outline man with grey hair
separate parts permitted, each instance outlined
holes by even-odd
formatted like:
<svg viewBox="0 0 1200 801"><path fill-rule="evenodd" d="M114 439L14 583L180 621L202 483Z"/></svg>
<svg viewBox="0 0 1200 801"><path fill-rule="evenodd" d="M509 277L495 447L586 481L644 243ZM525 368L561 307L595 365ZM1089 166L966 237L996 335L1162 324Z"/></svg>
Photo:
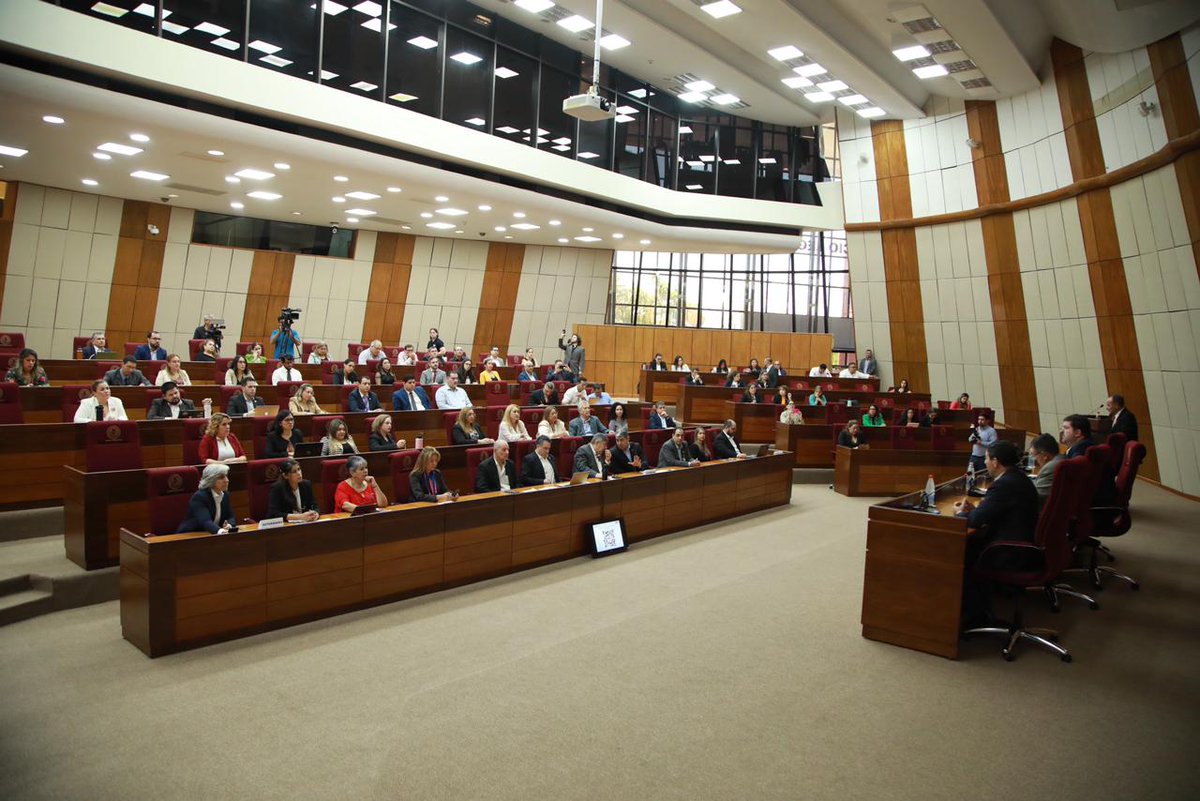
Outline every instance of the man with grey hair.
<svg viewBox="0 0 1200 801"><path fill-rule="evenodd" d="M714 438L713 447L715 456L720 459L745 457L734 438L737 428L736 422L731 419L727 419L722 426L722 431Z"/></svg>
<svg viewBox="0 0 1200 801"><path fill-rule="evenodd" d="M199 482L199 488L190 499L187 514L175 533L206 531L211 534L224 534L236 529L236 521L233 514L229 490L229 465L221 463L214 463L205 466Z"/></svg>
<svg viewBox="0 0 1200 801"><path fill-rule="evenodd" d="M202 325L196 328L192 338L198 340L209 339L213 340L218 350L221 348L223 335L222 331L216 327L216 318L211 314L204 314Z"/></svg>
<svg viewBox="0 0 1200 801"><path fill-rule="evenodd" d="M539 435L536 440L534 452L527 455L522 462L521 475L521 481L524 486L551 485L555 483L557 476L554 458L550 454L552 440L544 435Z"/></svg>
<svg viewBox="0 0 1200 801"><path fill-rule="evenodd" d="M590 444L579 447L575 453L573 468L574 473L586 472L589 478L607 478L607 467L612 456L607 451L607 435L598 433L592 437Z"/></svg>
<svg viewBox="0 0 1200 801"><path fill-rule="evenodd" d="M107 350L106 339L104 332L97 331L93 333L87 345L82 348L81 354L83 359L88 360L95 359L97 354Z"/></svg>
<svg viewBox="0 0 1200 801"><path fill-rule="evenodd" d="M521 486L517 477L515 465L509 458L509 443L502 439L496 441L493 446L493 455L479 464L476 475L475 490L480 493L512 490Z"/></svg>
<svg viewBox="0 0 1200 801"><path fill-rule="evenodd" d="M376 360L381 360L385 355L381 340L375 339L369 345L369 347L360 352L358 359L358 365L367 365L369 361Z"/></svg>
<svg viewBox="0 0 1200 801"><path fill-rule="evenodd" d="M586 400L578 401L577 407L579 411L579 416L570 421L568 428L571 436L587 436L604 433L608 433L609 429L596 417L592 413L591 407Z"/></svg>

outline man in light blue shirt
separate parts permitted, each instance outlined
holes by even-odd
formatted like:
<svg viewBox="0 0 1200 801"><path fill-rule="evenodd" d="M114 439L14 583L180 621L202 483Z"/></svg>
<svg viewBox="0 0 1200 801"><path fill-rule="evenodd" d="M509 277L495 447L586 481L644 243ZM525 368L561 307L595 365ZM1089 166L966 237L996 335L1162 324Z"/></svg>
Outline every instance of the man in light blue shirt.
<svg viewBox="0 0 1200 801"><path fill-rule="evenodd" d="M280 329L276 329L271 333L270 342L275 345L274 356L276 360L280 360L285 356L289 356L294 359L300 350L302 342L299 333L289 325Z"/></svg>
<svg viewBox="0 0 1200 801"><path fill-rule="evenodd" d="M456 373L452 372L446 376L446 383L435 392L435 400L438 408L445 410L459 410L473 406L471 401L465 390L458 386L458 377Z"/></svg>

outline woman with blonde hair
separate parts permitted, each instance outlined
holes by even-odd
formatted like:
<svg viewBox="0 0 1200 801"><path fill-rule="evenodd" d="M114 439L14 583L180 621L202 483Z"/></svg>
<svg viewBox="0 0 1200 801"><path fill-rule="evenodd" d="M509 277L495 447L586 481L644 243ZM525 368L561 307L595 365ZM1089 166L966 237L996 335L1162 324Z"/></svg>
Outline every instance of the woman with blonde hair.
<svg viewBox="0 0 1200 801"><path fill-rule="evenodd" d="M231 416L219 412L213 414L209 420L204 434L200 441L198 452L202 463L209 465L238 463L248 461L244 451L236 436L231 432Z"/></svg>
<svg viewBox="0 0 1200 801"><path fill-rule="evenodd" d="M403 438L396 440L392 434L393 425L391 415L384 413L376 416L373 420L371 426L371 433L369 441L369 451L392 451L406 448L407 443Z"/></svg>
<svg viewBox="0 0 1200 801"><path fill-rule="evenodd" d="M308 383L305 383L300 385L296 392L289 400L289 408L293 414L325 414L324 410L319 405L315 399L315 391L312 385Z"/></svg>
<svg viewBox="0 0 1200 801"><path fill-rule="evenodd" d="M323 341L316 343L306 360L308 364L320 364L328 360L328 344Z"/></svg>
<svg viewBox="0 0 1200 801"><path fill-rule="evenodd" d="M422 502L435 502L454 499L454 493L449 490L437 466L440 461L440 454L434 447L425 447L419 455L416 464L410 474L410 490L413 501Z"/></svg>
<svg viewBox="0 0 1200 801"><path fill-rule="evenodd" d="M546 406L543 414L543 418L540 422L538 428L538 436L546 436L552 439L560 438L567 435L567 430L565 425L559 418L557 406Z"/></svg>
<svg viewBox="0 0 1200 801"><path fill-rule="evenodd" d="M454 445L481 445L494 444L494 440L485 437L484 433L478 425L476 412L473 407L466 407L459 412L455 425L452 430L452 441Z"/></svg>
<svg viewBox="0 0 1200 801"><path fill-rule="evenodd" d="M531 439L526 426L520 415L520 407L515 404L510 404L505 409L499 427L499 439L510 442Z"/></svg>
<svg viewBox="0 0 1200 801"><path fill-rule="evenodd" d="M335 418L329 422L326 436L322 438L322 456L336 456L356 454L358 449L344 421L340 418Z"/></svg>
<svg viewBox="0 0 1200 801"><path fill-rule="evenodd" d="M181 364L182 360L179 354L168 354L166 365L159 372L155 380L155 384L160 387L168 381L174 382L178 386L182 387L191 385L190 379L186 371L182 369Z"/></svg>

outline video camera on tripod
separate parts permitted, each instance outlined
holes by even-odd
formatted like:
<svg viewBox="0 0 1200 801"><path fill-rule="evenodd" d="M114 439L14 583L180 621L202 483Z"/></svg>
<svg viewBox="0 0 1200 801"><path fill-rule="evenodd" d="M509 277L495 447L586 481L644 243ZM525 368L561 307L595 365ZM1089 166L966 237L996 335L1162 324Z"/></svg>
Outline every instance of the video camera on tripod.
<svg viewBox="0 0 1200 801"><path fill-rule="evenodd" d="M278 319L281 330L290 330L293 324L301 315L302 309L283 308Z"/></svg>

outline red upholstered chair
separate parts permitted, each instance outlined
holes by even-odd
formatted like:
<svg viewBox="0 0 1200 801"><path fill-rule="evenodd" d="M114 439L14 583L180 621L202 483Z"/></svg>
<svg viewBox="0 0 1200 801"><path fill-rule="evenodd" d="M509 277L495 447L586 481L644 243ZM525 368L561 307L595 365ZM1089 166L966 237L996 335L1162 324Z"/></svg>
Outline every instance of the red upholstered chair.
<svg viewBox="0 0 1200 801"><path fill-rule="evenodd" d="M251 419L253 455L261 460L266 450L266 439L269 427L274 423L274 417L255 417Z"/></svg>
<svg viewBox="0 0 1200 801"><path fill-rule="evenodd" d="M848 421L849 417L849 413L845 403L828 403L826 407L826 418L829 423L844 423Z"/></svg>
<svg viewBox="0 0 1200 801"><path fill-rule="evenodd" d="M1096 492L1108 469L1109 453L1106 445L1088 448L1083 459L1083 474L1070 489L1073 506L1068 527L1069 544L1072 553L1084 546L1092 533L1091 509ZM1066 582L1056 582L1045 587L1052 611L1058 612L1060 596L1064 595L1084 600L1094 612L1100 607L1094 598L1079 591ZM1067 569L1063 573L1081 572L1086 573L1086 569ZM1057 484L1057 472L1054 476Z"/></svg>
<svg viewBox="0 0 1200 801"><path fill-rule="evenodd" d="M302 385L307 382L299 381L285 381L275 386L276 399L275 402L282 410L288 408L291 399Z"/></svg>
<svg viewBox="0 0 1200 801"><path fill-rule="evenodd" d="M796 381L791 384L792 388L798 390L806 392L811 392L810 382L806 381Z"/></svg>
<svg viewBox="0 0 1200 801"><path fill-rule="evenodd" d="M0 424L20 424L24 422L23 409L18 385L14 382L0 382Z"/></svg>
<svg viewBox="0 0 1200 801"><path fill-rule="evenodd" d="M348 343L348 358L354 359L356 363L361 352L369 347L369 343Z"/></svg>
<svg viewBox="0 0 1200 801"><path fill-rule="evenodd" d="M137 348L143 343L135 342L125 342L123 345L123 355L127 356L131 356L135 355Z"/></svg>
<svg viewBox="0 0 1200 801"><path fill-rule="evenodd" d="M684 441L688 443L695 443L695 428L685 428L684 431Z"/></svg>
<svg viewBox="0 0 1200 801"><path fill-rule="evenodd" d="M651 414L654 412L654 405L647 405L640 408L641 427L643 431L649 428L649 422Z"/></svg>
<svg viewBox="0 0 1200 801"><path fill-rule="evenodd" d="M235 346L235 355L247 355L249 352L251 347L254 343L249 341L245 342L238 341ZM265 349L268 343L262 343Z"/></svg>
<svg viewBox="0 0 1200 801"><path fill-rule="evenodd" d="M183 420L183 437L182 448L183 464L188 465L202 464L198 453L199 445L209 421L203 418L192 418Z"/></svg>
<svg viewBox="0 0 1200 801"><path fill-rule="evenodd" d="M559 407L560 419L569 427L570 421L580 417L579 409L576 404L571 404L569 405L560 405Z"/></svg>
<svg viewBox="0 0 1200 801"><path fill-rule="evenodd" d="M951 406L951 401L939 400L937 403L937 408L940 410L950 410Z"/></svg>
<svg viewBox="0 0 1200 801"><path fill-rule="evenodd" d="M63 386L61 392L61 410L63 422L73 422L75 414L79 408L80 401L92 395L90 385L79 385L69 384Z"/></svg>
<svg viewBox="0 0 1200 801"><path fill-rule="evenodd" d="M510 443L510 458L514 461L518 474L520 474L520 467L525 457L532 453L535 449L536 443L535 439L520 440ZM531 430L531 434L535 433Z"/></svg>
<svg viewBox="0 0 1200 801"><path fill-rule="evenodd" d="M832 439L834 448L836 449L839 435L845 428L847 424L846 422L840 422L831 424ZM863 431L860 427L860 435L859 433L860 440L866 440L863 436Z"/></svg>
<svg viewBox="0 0 1200 801"><path fill-rule="evenodd" d="M518 402L520 406L528 406L533 392L540 388L539 382L533 381L522 381L518 383L519 389L519 398Z"/></svg>
<svg viewBox="0 0 1200 801"><path fill-rule="evenodd" d="M1090 536L1083 546L1090 549L1088 570L1094 587L1102 588L1102 579L1107 576L1128 582L1135 591L1141 586L1133 577L1115 571L1112 567L1098 565L1098 552L1103 551L1111 562L1116 559L1103 543L1102 539L1121 536L1128 532L1132 523L1129 507L1132 491L1140 465L1146 456L1146 448L1141 442L1128 441L1125 446L1124 457L1115 481L1115 498L1112 506L1091 508L1091 523ZM1056 471L1055 482L1059 479Z"/></svg>
<svg viewBox="0 0 1200 801"><path fill-rule="evenodd" d="M248 462L247 481L247 487L249 494L249 517L256 521L264 519L267 515L269 495L271 486L279 479L280 467L287 459L261 459Z"/></svg>
<svg viewBox="0 0 1200 801"><path fill-rule="evenodd" d="M307 341L302 343L301 350L301 360L306 364L310 354L312 353L318 343L317 341Z"/></svg>
<svg viewBox="0 0 1200 801"><path fill-rule="evenodd" d="M875 404L882 410L893 410L895 407L895 403L893 398L885 396L875 398Z"/></svg>
<svg viewBox="0 0 1200 801"><path fill-rule="evenodd" d="M145 404L145 410L148 413L154 401L155 400L162 397L161 389L155 388L144 390ZM184 393L184 388L180 388L181 398Z"/></svg>
<svg viewBox="0 0 1200 801"><path fill-rule="evenodd" d="M571 381L553 381L560 399L564 395L567 390L575 383Z"/></svg>
<svg viewBox="0 0 1200 801"><path fill-rule="evenodd" d="M412 500L411 492L410 475L417 461L420 451L415 449L396 451L389 456L389 463L392 476L392 493L391 497L395 503L406 503Z"/></svg>
<svg viewBox="0 0 1200 801"><path fill-rule="evenodd" d="M188 339L188 361L195 361L197 356L202 350L205 339Z"/></svg>
<svg viewBox="0 0 1200 801"><path fill-rule="evenodd" d="M552 450L557 468L559 479L569 479L573 473L575 453L579 448L586 445L590 447L590 438L566 436L552 441Z"/></svg>
<svg viewBox="0 0 1200 801"><path fill-rule="evenodd" d="M214 383L222 386L225 382L225 374L230 368L232 362L235 357L223 356L215 358L214 365ZM269 377L256 376L256 379L263 380L269 379Z"/></svg>
<svg viewBox="0 0 1200 801"><path fill-rule="evenodd" d="M919 448L915 435L915 429L911 429L907 427L894 427L890 429L892 445L893 449L914 450Z"/></svg>
<svg viewBox="0 0 1200 801"><path fill-rule="evenodd" d="M338 414L332 415L316 415L312 417L312 439L306 437L306 441L318 441L327 435L328 427L331 422L336 419L341 419L345 423L345 416Z"/></svg>
<svg viewBox="0 0 1200 801"><path fill-rule="evenodd" d="M327 361L321 365L321 383L328 385L334 385L334 380L335 369L341 362L333 361Z"/></svg>
<svg viewBox="0 0 1200 801"><path fill-rule="evenodd" d="M228 408L230 400L241 391L241 387L235 386L219 386L220 396L220 407L217 411L225 412Z"/></svg>
<svg viewBox="0 0 1200 801"><path fill-rule="evenodd" d="M443 413L443 423L448 444L453 444L453 438L452 433L459 411L447 411Z"/></svg>
<svg viewBox="0 0 1200 801"><path fill-rule="evenodd" d="M272 358L268 358L265 363L261 365L262 373L260 374L256 373L256 377L261 385L271 385L271 377L275 370L280 367L280 361Z"/></svg>
<svg viewBox="0 0 1200 801"><path fill-rule="evenodd" d="M17 365L18 357L18 353L10 352L0 352L0 367L5 372Z"/></svg>
<svg viewBox="0 0 1200 801"><path fill-rule="evenodd" d="M859 383L857 386L857 390L861 392L869 392L875 389L871 384L867 383Z"/></svg>
<svg viewBox="0 0 1200 801"><path fill-rule="evenodd" d="M644 457L648 466L652 468L657 467L657 463L659 452L664 442L671 437L673 430L663 429L646 429L643 434L642 444Z"/></svg>
<svg viewBox="0 0 1200 801"><path fill-rule="evenodd" d="M73 337L73 341L72 352L73 358L78 358L77 354L91 342L91 335L87 336L79 336Z"/></svg>
<svg viewBox="0 0 1200 801"><path fill-rule="evenodd" d="M25 342L25 335L21 332L0 332L0 349L18 351L26 347Z"/></svg>
<svg viewBox="0 0 1200 801"><path fill-rule="evenodd" d="M346 467L348 459L326 459L321 464L320 484L322 489L321 511L326 514L334 512L334 502L337 485L348 477L348 472Z"/></svg>
<svg viewBox="0 0 1200 801"><path fill-rule="evenodd" d="M166 368L167 364L165 360L148 360L140 363L143 367L141 369L148 380L155 381L160 371Z"/></svg>
<svg viewBox="0 0 1200 801"><path fill-rule="evenodd" d="M932 450L947 451L955 450L957 439L954 434L953 428L949 426L936 425L932 427L931 446Z"/></svg>
<svg viewBox="0 0 1200 801"><path fill-rule="evenodd" d="M509 387L507 381L492 381L485 385L485 405L489 407L499 406L502 407L507 406L511 401Z"/></svg>
<svg viewBox="0 0 1200 801"><path fill-rule="evenodd" d="M482 415L477 415L477 421L481 422L487 437L494 439L498 438L499 428L506 406L490 406L482 410Z"/></svg>
<svg viewBox="0 0 1200 801"><path fill-rule="evenodd" d="M137 423L133 421L99 421L86 423L86 467L88 472L141 469L143 465Z"/></svg>
<svg viewBox="0 0 1200 801"><path fill-rule="evenodd" d="M1111 472L1114 477L1118 475L1124 461L1125 455L1125 448L1127 441L1127 436L1121 432L1109 433L1105 444L1109 447L1111 460L1110 465Z"/></svg>
<svg viewBox="0 0 1200 801"><path fill-rule="evenodd" d="M150 534L155 535L173 534L185 518L191 496L197 491L201 472L195 466L178 466L174 467L153 468L146 471L148 501L150 521Z"/></svg>
<svg viewBox="0 0 1200 801"><path fill-rule="evenodd" d="M523 407L520 412L520 416L531 436L536 438L538 425L540 424L544 411L544 407L538 407Z"/></svg>
<svg viewBox="0 0 1200 801"><path fill-rule="evenodd" d="M349 397L351 393L357 389L357 384L344 384L339 387L339 393L338 393L341 411L349 412Z"/></svg>
<svg viewBox="0 0 1200 801"><path fill-rule="evenodd" d="M466 451L466 463L468 486L466 492L471 493L475 493L476 479L479 464L486 459L491 457L493 450L491 446L486 447L470 448Z"/></svg>
<svg viewBox="0 0 1200 801"><path fill-rule="evenodd" d="M508 354L506 357L506 363L508 367L521 368L523 364L524 356L523 354Z"/></svg>

